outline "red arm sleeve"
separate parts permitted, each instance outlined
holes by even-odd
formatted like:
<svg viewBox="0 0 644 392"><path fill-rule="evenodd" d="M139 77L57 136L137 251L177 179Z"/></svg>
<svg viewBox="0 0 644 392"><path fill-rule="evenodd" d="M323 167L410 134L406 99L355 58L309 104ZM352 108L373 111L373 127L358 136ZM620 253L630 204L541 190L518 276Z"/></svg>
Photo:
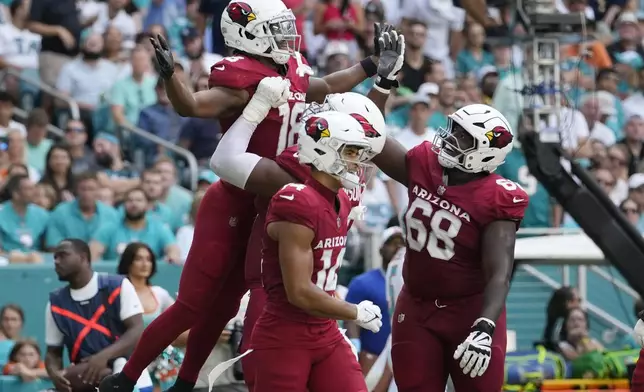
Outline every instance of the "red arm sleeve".
<svg viewBox="0 0 644 392"><path fill-rule="evenodd" d="M266 220L266 224L274 222L283 221L301 225L309 228L315 231L319 207L315 202L314 196L306 186L302 184L289 184L285 186L272 197L267 214Z"/></svg>

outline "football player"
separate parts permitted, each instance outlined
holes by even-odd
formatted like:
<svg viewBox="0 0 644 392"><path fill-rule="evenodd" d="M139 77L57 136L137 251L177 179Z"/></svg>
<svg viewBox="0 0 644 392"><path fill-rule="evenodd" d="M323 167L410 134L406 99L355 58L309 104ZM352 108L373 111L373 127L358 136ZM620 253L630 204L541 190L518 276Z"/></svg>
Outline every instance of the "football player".
<svg viewBox="0 0 644 392"><path fill-rule="evenodd" d="M242 115L231 127L221 140L217 149L211 159L211 167L219 175L222 180L259 195L255 202L258 215L254 223L246 254L245 273L247 287L252 291L244 323L244 337L242 341L242 352L248 350L253 327L263 308L266 300L266 295L261 283L261 239L265 224L265 215L269 200L276 191L286 184L292 182L304 183L310 176L310 168L300 164L296 146L288 147L274 161L264 158L260 159L256 156L249 157L248 146L258 122L250 122ZM348 114L359 120L370 142L372 155L381 152L386 139L386 128L382 113L389 91L377 86L377 104L362 95L354 93L333 94L328 96L323 105L311 104L303 115L302 121L318 112L333 110ZM380 53L379 67L386 67L394 78L402 66L404 57L404 37L393 31L382 33L379 41ZM251 392L254 384L254 367L256 363L253 356L244 356L243 363L245 380ZM346 190L354 208L359 205L364 184L360 188ZM239 162L248 160L256 163L256 166L245 165ZM358 218L360 209L356 209L353 214Z"/></svg>
<svg viewBox="0 0 644 392"><path fill-rule="evenodd" d="M209 81L210 89L192 94L174 73L174 59L167 42L160 36L153 40L160 75L165 81L167 92L175 110L183 116L219 118L224 131L237 119L255 93L260 81L266 77L284 77L290 81L289 103L272 109L259 125L257 136L250 141L249 150L259 157L273 158L288 146L295 143L294 129L307 101L322 102L327 94L348 91L365 79L376 75L379 70L374 58L367 58L351 68L320 78L309 77L310 70L298 52L300 36L296 32L294 14L279 0L231 1L221 17L222 32L227 46L235 50L235 55L223 59L212 67ZM245 291L244 278L244 263L246 246L256 214L253 195L220 180L207 190L197 214L193 243L182 272L177 301L147 327L122 373L105 378L99 387L101 392L131 392L139 375L177 336L190 328L186 355L173 391L192 391L200 369L216 343L220 332L237 311L240 300ZM377 83L383 90L391 87L386 68L381 68L382 74ZM380 36L380 26L377 26L376 39ZM255 100L254 105L262 105L262 100ZM256 162L250 161L243 164L252 165Z"/></svg>
<svg viewBox="0 0 644 392"><path fill-rule="evenodd" d="M632 377L631 384L631 392L644 392L644 349L641 349L639 357ZM636 324L634 328L633 335L637 343L642 347L644 347L644 312L640 312L638 315L638 319Z"/></svg>
<svg viewBox="0 0 644 392"><path fill-rule="evenodd" d="M355 305L334 297L337 282L337 270L342 263L348 229L351 204L347 193L338 191L342 188L354 189L360 186L360 175L366 162L372 155L368 153L370 145L360 123L349 115L337 112L321 112L306 120L299 135L298 154L301 164L311 165L311 178L304 184L287 184L272 197L266 216L266 231L263 237L262 283L267 293L267 302L253 332L250 355L262 366L256 366L254 391L297 391L326 392L346 391L367 392L360 367L348 341L338 329L336 320L353 320L361 327L377 332L382 324L380 309L368 300Z"/></svg>
<svg viewBox="0 0 644 392"><path fill-rule="evenodd" d="M528 195L519 185L493 173L512 149L513 136L507 119L495 109L486 105L475 104L466 106L448 116L448 126L437 133L433 143L425 142L408 151L388 137L382 153L374 158L374 163L393 179L407 186L409 195L409 205L404 217L407 246L403 270L404 284L392 316L392 358L395 380L400 391L443 391L449 374L457 392L497 392L503 388L506 341L505 304L513 262L516 233L528 202Z"/></svg>

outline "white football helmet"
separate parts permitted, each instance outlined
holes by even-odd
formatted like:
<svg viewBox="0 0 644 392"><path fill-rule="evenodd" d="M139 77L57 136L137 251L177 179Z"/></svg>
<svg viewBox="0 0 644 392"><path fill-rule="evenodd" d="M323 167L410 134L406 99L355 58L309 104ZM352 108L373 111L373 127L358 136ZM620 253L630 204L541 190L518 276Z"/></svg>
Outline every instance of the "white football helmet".
<svg viewBox="0 0 644 392"><path fill-rule="evenodd" d="M362 169L366 166L364 162L369 160L367 153L370 149L370 143L364 132L360 123L350 115L338 112L320 112L300 123L298 142L298 155L301 164L309 164L318 170L329 174L339 179L345 189L353 189L359 186L360 182ZM349 161L345 157L345 147L357 147L360 152L358 157Z"/></svg>
<svg viewBox="0 0 644 392"><path fill-rule="evenodd" d="M432 149L438 156L439 163L445 168L457 168L467 173L492 172L503 163L507 155L513 149L513 135L508 120L497 110L487 105L479 104L470 104L449 115L447 128L440 128L435 136Z"/></svg>
<svg viewBox="0 0 644 392"><path fill-rule="evenodd" d="M221 18L221 30L227 46L249 54L271 58L276 64L285 64L299 49L301 37L297 32L295 24L295 18L291 10L287 8L281 0L251 0L239 1L233 0L223 12Z"/></svg>
<svg viewBox="0 0 644 392"><path fill-rule="evenodd" d="M354 92L331 94L326 97L325 102L321 105L312 103L302 115L302 122L311 115L325 111L335 111L351 115L360 122L367 137L369 138L371 149L368 153L371 159L376 155L382 152L386 141L387 131L384 118L381 112L374 102L365 96Z"/></svg>

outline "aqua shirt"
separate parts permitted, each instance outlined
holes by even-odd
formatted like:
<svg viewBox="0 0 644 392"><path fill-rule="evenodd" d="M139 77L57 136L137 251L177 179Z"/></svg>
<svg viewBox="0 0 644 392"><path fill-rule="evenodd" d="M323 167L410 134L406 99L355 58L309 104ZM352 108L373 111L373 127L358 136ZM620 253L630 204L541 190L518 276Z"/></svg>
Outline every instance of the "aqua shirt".
<svg viewBox="0 0 644 392"><path fill-rule="evenodd" d="M81 212L78 201L75 200L59 204L51 214L47 229L46 240L46 246L51 249L66 238L78 238L84 241L89 242L100 229L105 226L114 223L118 221L118 215L115 209L101 202L96 202L96 212L91 218L87 219Z"/></svg>
<svg viewBox="0 0 644 392"><path fill-rule="evenodd" d="M441 112L437 111L430 116L430 117L428 121L428 126L433 129L438 130L441 128L446 129L447 127L448 119L446 115Z"/></svg>
<svg viewBox="0 0 644 392"><path fill-rule="evenodd" d="M116 82L112 88L110 95L110 100L113 105L123 106L124 110L124 115L130 124L137 124L141 110L148 106L155 104L157 101L155 87L157 80L154 76L146 75L140 83L136 82L131 76L126 77Z"/></svg>
<svg viewBox="0 0 644 392"><path fill-rule="evenodd" d="M43 139L38 146L33 146L26 142L25 143L26 162L35 169L42 175L44 173L46 156L53 143L50 139Z"/></svg>
<svg viewBox="0 0 644 392"><path fill-rule="evenodd" d="M132 242L142 242L148 245L159 259L164 256L166 247L176 243L175 237L169 228L156 219L148 216L144 228L140 230L135 230L128 227L123 220L103 226L98 231L92 239L105 246L104 260L117 260L128 244Z"/></svg>
<svg viewBox="0 0 644 392"><path fill-rule="evenodd" d="M465 48L458 53L455 66L457 74L463 76L470 74L476 75L476 74L480 68L486 65L494 65L494 56L490 53L486 51L483 51L482 56L480 60L474 57L470 51Z"/></svg>
<svg viewBox="0 0 644 392"><path fill-rule="evenodd" d="M189 216L193 200L193 194L181 186L175 185L170 188L168 196L163 204L169 208L173 212L174 216L173 220L174 224L173 227L177 228L182 226L189 221Z"/></svg>
<svg viewBox="0 0 644 392"><path fill-rule="evenodd" d="M41 250L41 241L45 233L50 214L44 209L34 204L29 204L24 216L19 216L15 211L10 200L1 204L0 215L0 243L3 250L7 252L14 250L25 252Z"/></svg>
<svg viewBox="0 0 644 392"><path fill-rule="evenodd" d="M174 214L171 209L167 206L161 203L156 203L154 207L150 210L148 210L148 215L162 222L172 231L174 231L176 219ZM119 218L123 218L125 215L125 211L124 206L122 203L117 210Z"/></svg>
<svg viewBox="0 0 644 392"><path fill-rule="evenodd" d="M551 222L552 208L551 200L549 194L543 186L535 177L531 175L528 169L525 157L521 149L515 147L507 156L504 163L498 167L495 173L519 184L526 192L530 197L528 206L523 219L521 223L521 227L537 228L550 227Z"/></svg>

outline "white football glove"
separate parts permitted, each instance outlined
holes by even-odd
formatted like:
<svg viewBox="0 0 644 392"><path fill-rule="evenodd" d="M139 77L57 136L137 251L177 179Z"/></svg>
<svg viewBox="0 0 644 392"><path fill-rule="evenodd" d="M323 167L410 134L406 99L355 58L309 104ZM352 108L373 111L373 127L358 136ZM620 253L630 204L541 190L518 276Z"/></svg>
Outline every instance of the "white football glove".
<svg viewBox="0 0 644 392"><path fill-rule="evenodd" d="M356 305L357 309L357 315L356 322L359 326L372 332L377 333L380 329L382 325L382 318L381 309L370 301L366 300Z"/></svg>
<svg viewBox="0 0 644 392"><path fill-rule="evenodd" d="M290 81L281 77L266 77L260 81L255 92L250 101L244 109L242 115L247 121L254 124L258 124L262 122L272 108L276 108L284 104L288 101L290 90Z"/></svg>
<svg viewBox="0 0 644 392"><path fill-rule="evenodd" d="M471 332L464 342L459 345L454 353L453 358L456 360L460 360L459 364L464 374L473 378L484 374L488 367L491 359L491 351L492 337L495 326L494 322L485 318L479 318L474 322Z"/></svg>
<svg viewBox="0 0 644 392"><path fill-rule="evenodd" d="M642 319L638 319L633 331L633 336L636 341L640 346L644 348L644 322Z"/></svg>

